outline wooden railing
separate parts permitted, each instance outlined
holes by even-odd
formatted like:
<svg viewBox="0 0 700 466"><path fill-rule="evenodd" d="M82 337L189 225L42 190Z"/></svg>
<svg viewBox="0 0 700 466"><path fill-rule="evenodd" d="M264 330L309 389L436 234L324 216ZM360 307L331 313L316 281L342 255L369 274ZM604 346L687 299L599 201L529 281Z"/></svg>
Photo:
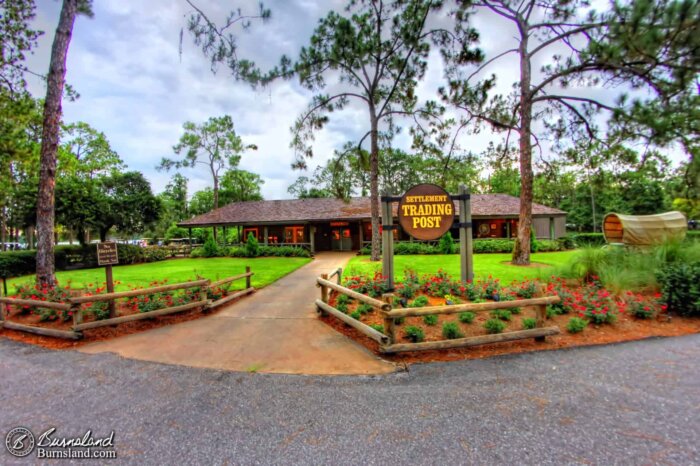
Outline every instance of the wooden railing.
<svg viewBox="0 0 700 466"><path fill-rule="evenodd" d="M75 339L80 339L84 330L173 314L201 307L202 311L216 307L253 292L255 288L251 286L251 277L255 274L250 271L250 267L246 267L245 273L222 279L212 283L206 279L142 289L85 296L80 296L69 298L67 303L62 303L4 297L0 298L0 327L48 336ZM187 303L146 312L115 317L87 322L83 322L83 313L82 304L88 303L105 302L112 303L119 299L183 290L192 288L199 288L199 295L197 300ZM73 320L71 330L61 330L16 323L7 320L6 309L7 305L18 306L27 306L52 309L71 312ZM245 279L246 285L244 289L221 298L215 301L208 300L208 293L209 289L222 286L241 279Z"/></svg>
<svg viewBox="0 0 700 466"><path fill-rule="evenodd" d="M417 308L393 308L394 295L390 293L384 294L381 301L354 291L328 280L328 276L324 274L316 280L321 289L321 299L315 301L319 314L327 313L346 323L379 343L381 352L388 353L456 348L533 338L537 341L544 341L545 337L561 333L557 326L545 327L546 306L560 302L560 296L540 296L520 300L421 307ZM395 318L459 313L468 311L479 312L520 307L534 306L536 311L536 323L533 329L437 341L412 343L397 343ZM376 308L382 313L384 324L384 333L379 332L373 328L351 317L328 304L330 289ZM542 291L538 290L537 294L541 295Z"/></svg>

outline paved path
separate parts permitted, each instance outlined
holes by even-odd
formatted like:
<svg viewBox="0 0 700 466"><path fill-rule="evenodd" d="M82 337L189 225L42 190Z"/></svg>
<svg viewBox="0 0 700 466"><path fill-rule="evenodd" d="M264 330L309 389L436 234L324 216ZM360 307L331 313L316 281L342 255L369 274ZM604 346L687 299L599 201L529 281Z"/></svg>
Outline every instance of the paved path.
<svg viewBox="0 0 700 466"><path fill-rule="evenodd" d="M79 350L88 353L114 352L125 357L165 363L226 370L305 374L379 374L395 371L395 366L378 358L360 345L342 335L318 320L313 302L321 293L315 285L315 278L345 264L353 253L320 253L315 260L269 286L208 317L138 333L107 341L85 345Z"/></svg>
<svg viewBox="0 0 700 466"><path fill-rule="evenodd" d="M413 464L556 464L700 464L700 334L684 337L641 341L615 345L505 356L488 359L411 366L409 371L379 376L352 376L330 377L239 373L159 364L116 357L112 354L89 355L71 351L51 351L0 338L0 438L18 424L39 432L53 425L64 435L81 435L90 427L96 435L115 431L115 443L120 462L136 464ZM3 448L0 444L0 464L15 464ZM35 456L15 463L34 464Z"/></svg>

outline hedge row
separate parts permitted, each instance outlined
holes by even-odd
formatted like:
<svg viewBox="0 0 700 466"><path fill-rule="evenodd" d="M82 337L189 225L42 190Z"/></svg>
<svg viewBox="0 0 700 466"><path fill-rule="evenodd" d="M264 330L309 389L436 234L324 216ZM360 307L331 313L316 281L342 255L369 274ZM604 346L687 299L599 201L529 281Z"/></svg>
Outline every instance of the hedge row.
<svg viewBox="0 0 700 466"><path fill-rule="evenodd" d="M199 257L311 257L310 252L305 248L289 246L268 246L260 245L254 251L244 246L222 247L218 247L214 250L210 247L200 247L193 250L190 257L196 258Z"/></svg>
<svg viewBox="0 0 700 466"><path fill-rule="evenodd" d="M444 249L437 245L427 243L415 242L398 242L394 244L394 251L395 255L421 255L444 254ZM512 253L514 246L514 240L510 239L475 239L473 242L473 253ZM570 241L563 239L558 240L536 240L532 248L533 252L551 252L572 249L575 247ZM359 253L363 255L369 255L371 251L370 246L366 246ZM457 243L454 248L454 253L459 253L459 244Z"/></svg>
<svg viewBox="0 0 700 466"><path fill-rule="evenodd" d="M83 268L92 268L98 266L97 259L96 245L57 246L54 253L56 269L61 270ZM9 278L33 274L36 268L36 250L25 250L23 251L12 251L0 252L0 278ZM167 259L171 252L168 248L155 246L144 248L134 245L118 244L119 264L128 264L161 261Z"/></svg>

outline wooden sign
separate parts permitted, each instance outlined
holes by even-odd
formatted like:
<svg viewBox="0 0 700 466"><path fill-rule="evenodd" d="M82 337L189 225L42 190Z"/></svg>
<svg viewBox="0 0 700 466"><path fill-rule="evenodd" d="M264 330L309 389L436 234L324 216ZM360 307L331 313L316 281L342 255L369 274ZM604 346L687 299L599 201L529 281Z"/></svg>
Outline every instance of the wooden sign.
<svg viewBox="0 0 700 466"><path fill-rule="evenodd" d="M119 263L118 258L117 244L113 242L103 242L97 244L97 258L99 266L116 265Z"/></svg>
<svg viewBox="0 0 700 466"><path fill-rule="evenodd" d="M434 240L439 238L452 228L454 220L454 205L450 195L441 187L431 184L423 184L412 187L404 194L399 202L398 211L399 223L406 232L414 238L420 240Z"/></svg>

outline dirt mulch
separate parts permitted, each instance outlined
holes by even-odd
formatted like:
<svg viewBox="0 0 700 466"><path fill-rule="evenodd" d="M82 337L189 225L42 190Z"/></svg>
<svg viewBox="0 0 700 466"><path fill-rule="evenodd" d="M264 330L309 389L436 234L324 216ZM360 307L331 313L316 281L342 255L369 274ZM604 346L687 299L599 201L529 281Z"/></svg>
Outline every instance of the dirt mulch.
<svg viewBox="0 0 700 466"><path fill-rule="evenodd" d="M545 320L545 326L558 326L561 334L546 337L546 342L537 342L533 339L527 339L473 347L385 354L379 352L379 344L332 316L321 317L321 320L339 332L357 341L374 353L385 359L399 363L409 364L413 363L485 358L497 355L606 344L643 339L653 337L666 337L700 333L700 319L675 316L669 317L663 316L653 319L639 319L626 314L620 314L614 324L588 325L583 332L575 334L568 333L565 328L572 315L557 315ZM488 334L482 324L491 317L490 312L476 312L476 317L471 324L459 323L458 314L438 315L438 324L430 326L424 323L422 317L406 317L404 323L396 326L397 343L410 343L404 334L404 329L411 324L423 329L426 341L444 340L442 333L442 325L447 322L456 322L465 337ZM504 332L522 330L522 318L535 318L535 308L522 308L520 315L513 315ZM383 321L378 310L361 316L362 323L383 325ZM443 299L429 298L431 306L444 304ZM356 304L349 304L349 313L355 309Z"/></svg>

